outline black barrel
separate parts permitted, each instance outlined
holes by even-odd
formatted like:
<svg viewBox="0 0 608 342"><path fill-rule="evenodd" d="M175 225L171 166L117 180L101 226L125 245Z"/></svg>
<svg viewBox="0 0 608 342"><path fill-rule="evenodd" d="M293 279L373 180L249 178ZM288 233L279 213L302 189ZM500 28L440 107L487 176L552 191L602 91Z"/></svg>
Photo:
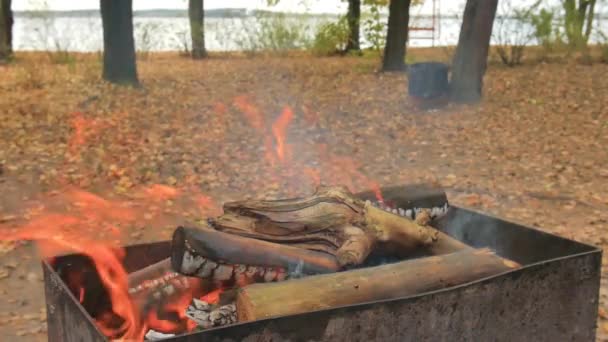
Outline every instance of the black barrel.
<svg viewBox="0 0 608 342"><path fill-rule="evenodd" d="M409 82L408 91L409 95L415 97L425 99L431 99L440 97L448 92L448 67L446 64L437 62L425 62L423 63L416 63L408 66L408 78Z"/></svg>

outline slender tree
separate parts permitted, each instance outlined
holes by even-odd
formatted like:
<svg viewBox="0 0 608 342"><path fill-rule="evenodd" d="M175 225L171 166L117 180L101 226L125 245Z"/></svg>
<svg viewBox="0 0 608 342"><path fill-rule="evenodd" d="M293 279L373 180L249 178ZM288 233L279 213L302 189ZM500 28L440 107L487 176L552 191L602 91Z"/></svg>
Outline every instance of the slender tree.
<svg viewBox="0 0 608 342"><path fill-rule="evenodd" d="M12 53L12 37L13 15L11 8L11 0L0 0L0 61L6 61L11 57Z"/></svg>
<svg viewBox="0 0 608 342"><path fill-rule="evenodd" d="M103 73L103 78L113 83L131 85L138 85L135 50L133 34L133 23L132 0L100 0L100 5L103 29L104 44Z"/></svg>
<svg viewBox="0 0 608 342"><path fill-rule="evenodd" d="M409 15L411 0L391 0L389 7L388 29L383 59L382 71L401 71L405 69L405 63L406 45L408 37Z"/></svg>
<svg viewBox="0 0 608 342"><path fill-rule="evenodd" d="M462 24L458 44L452 65L452 78L450 86L451 97L454 101L468 103L480 101L482 95L483 77L485 73L487 65L487 60L493 24L497 8L498 0L467 0L464 12Z"/></svg>
<svg viewBox="0 0 608 342"><path fill-rule="evenodd" d="M204 27L204 0L189 0L189 8L188 10L189 14L190 26L192 45L192 57L195 59L200 59L206 56L205 42Z"/></svg>
<svg viewBox="0 0 608 342"><path fill-rule="evenodd" d="M595 10L596 0L563 0L562 3L565 14L564 18L565 26L565 32L571 47L579 49L586 47L593 28L593 21L595 14Z"/></svg>
<svg viewBox="0 0 608 342"><path fill-rule="evenodd" d="M345 51L360 50L360 30L361 8L361 0L348 0L348 7L347 18L349 29L349 40Z"/></svg>

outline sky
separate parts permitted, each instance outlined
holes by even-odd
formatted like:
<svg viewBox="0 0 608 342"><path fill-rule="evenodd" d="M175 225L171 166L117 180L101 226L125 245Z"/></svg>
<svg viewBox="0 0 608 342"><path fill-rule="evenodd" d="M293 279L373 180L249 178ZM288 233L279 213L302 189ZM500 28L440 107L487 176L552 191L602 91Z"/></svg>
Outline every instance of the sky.
<svg viewBox="0 0 608 342"><path fill-rule="evenodd" d="M272 8L279 11L298 12L323 13L342 13L346 11L347 5L345 2L338 0L281 0L279 4ZM99 0L13 0L13 10L29 10L44 9L45 2L50 10L68 10L95 9L99 8ZM238 8L261 9L268 8L265 4L266 0L205 0L204 4L206 9L223 8ZM187 0L133 0L133 6L135 10L164 8L169 9L183 9L187 8ZM442 13L451 13L462 10L465 0L437 0L441 7ZM426 0L424 5L420 8L414 8L410 11L414 14L432 14L432 0Z"/></svg>

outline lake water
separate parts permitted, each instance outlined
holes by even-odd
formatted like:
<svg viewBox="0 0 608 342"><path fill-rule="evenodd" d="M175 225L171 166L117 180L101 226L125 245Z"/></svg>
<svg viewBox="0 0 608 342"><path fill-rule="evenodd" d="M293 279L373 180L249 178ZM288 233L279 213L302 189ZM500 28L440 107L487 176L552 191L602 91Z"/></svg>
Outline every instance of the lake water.
<svg viewBox="0 0 608 342"><path fill-rule="evenodd" d="M16 16L14 27L14 49L19 50L65 50L85 52L100 51L103 45L101 19L97 17L36 17ZM189 46L189 20L184 17L134 17L134 34L137 51L166 51L183 50ZM206 41L207 49L211 51L229 51L255 49L257 33L264 28L264 23L259 18L251 17L217 18L207 18L205 23ZM456 45L460 28L460 18L446 17L439 20L435 27L435 39L423 39L432 37L432 31L412 31L409 46L433 46ZM527 35L531 32L531 27L515 20L496 18L493 35L493 43L517 43L536 44L534 40L528 39ZM320 25L333 19L329 16L306 16L283 19L291 26L299 27L301 32L308 38L312 38ZM432 21L428 18L413 18L410 26L425 27L432 27ZM599 25L608 33L608 21L602 20ZM369 46L369 42L363 37L363 46Z"/></svg>

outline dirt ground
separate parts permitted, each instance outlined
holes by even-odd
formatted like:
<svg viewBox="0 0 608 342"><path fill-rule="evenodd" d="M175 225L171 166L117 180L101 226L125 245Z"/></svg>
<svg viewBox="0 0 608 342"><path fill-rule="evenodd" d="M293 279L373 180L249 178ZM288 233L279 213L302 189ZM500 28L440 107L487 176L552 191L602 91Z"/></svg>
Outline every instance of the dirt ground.
<svg viewBox="0 0 608 342"><path fill-rule="evenodd" d="M143 185L162 184L204 195L217 205L227 200L249 197L309 194L317 183L345 183L355 191L369 188L374 182L384 185L424 181L441 183L447 190L451 202L538 227L546 231L604 248L608 245L608 80L608 64L583 65L573 62L527 65L511 68L490 64L485 83L483 102L476 106L451 105L437 109L422 109L407 97L406 75L377 73L377 60L369 58L314 58L303 56L242 58L237 56L194 62L171 54L154 55L138 63L142 89L115 88L99 81L100 65L96 56L80 56L74 64L51 65L40 54L19 55L16 64L0 67L0 238L0 335L22 341L46 340L43 284L38 254L32 243L7 241L39 213L32 205L45 206L69 186L113 198L141 199L134 195ZM204 214L170 203L161 225L150 220L120 228L124 243L166 239L183 214L190 220ZM597 340L608 340L608 279L603 278ZM284 111L288 105L294 117Z"/></svg>

